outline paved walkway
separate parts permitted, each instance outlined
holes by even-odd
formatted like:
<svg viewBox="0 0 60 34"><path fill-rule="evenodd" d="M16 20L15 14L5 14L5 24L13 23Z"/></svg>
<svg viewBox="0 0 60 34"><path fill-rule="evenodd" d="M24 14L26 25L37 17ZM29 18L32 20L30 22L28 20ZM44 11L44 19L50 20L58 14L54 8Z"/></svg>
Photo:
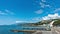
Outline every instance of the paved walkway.
<svg viewBox="0 0 60 34"><path fill-rule="evenodd" d="M34 33L31 34L60 34L60 28L56 27L55 27L50 30L52 31L39 31L39 30Z"/></svg>

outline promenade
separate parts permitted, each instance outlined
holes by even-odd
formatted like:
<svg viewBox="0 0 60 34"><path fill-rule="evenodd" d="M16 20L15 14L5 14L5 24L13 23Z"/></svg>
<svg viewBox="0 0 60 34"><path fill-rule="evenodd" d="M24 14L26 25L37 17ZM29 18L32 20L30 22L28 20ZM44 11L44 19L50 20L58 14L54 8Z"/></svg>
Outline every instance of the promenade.
<svg viewBox="0 0 60 34"><path fill-rule="evenodd" d="M37 31L34 33L31 34L60 34L60 28L58 27L54 27L50 30L52 31Z"/></svg>

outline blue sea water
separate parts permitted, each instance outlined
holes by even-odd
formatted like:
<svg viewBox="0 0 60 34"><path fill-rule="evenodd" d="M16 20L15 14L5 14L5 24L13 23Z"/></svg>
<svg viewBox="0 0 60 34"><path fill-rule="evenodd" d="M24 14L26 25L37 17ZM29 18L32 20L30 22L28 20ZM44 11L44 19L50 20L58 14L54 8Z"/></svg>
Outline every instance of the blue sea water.
<svg viewBox="0 0 60 34"><path fill-rule="evenodd" d="M23 32L13 32L10 30L23 30L22 26L14 25L2 25L4 26L0 26L0 34L26 34ZM42 30L44 28L38 28ZM27 28L29 29L26 30L33 30L31 29Z"/></svg>
<svg viewBox="0 0 60 34"><path fill-rule="evenodd" d="M21 32L16 33L18 32L13 32L9 31L12 29L16 29L21 30L22 29L21 26L11 25L2 25L4 26L0 26L0 34L24 34Z"/></svg>

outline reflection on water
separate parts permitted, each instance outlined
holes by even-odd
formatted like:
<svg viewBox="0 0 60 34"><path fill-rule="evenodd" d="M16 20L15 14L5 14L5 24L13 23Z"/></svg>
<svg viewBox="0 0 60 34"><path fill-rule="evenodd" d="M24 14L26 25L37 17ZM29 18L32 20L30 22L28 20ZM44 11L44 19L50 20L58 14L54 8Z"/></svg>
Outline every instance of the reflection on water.
<svg viewBox="0 0 60 34"><path fill-rule="evenodd" d="M46 30L46 27L40 26L36 26L32 27L22 27L23 30Z"/></svg>
<svg viewBox="0 0 60 34"><path fill-rule="evenodd" d="M13 32L9 31L12 29L21 30L45 30L45 29L41 27L36 27L38 28L32 27L33 28L29 27L31 28L27 28L20 26L13 25L9 26L0 26L0 34L31 34L31 32L26 33L28 32Z"/></svg>

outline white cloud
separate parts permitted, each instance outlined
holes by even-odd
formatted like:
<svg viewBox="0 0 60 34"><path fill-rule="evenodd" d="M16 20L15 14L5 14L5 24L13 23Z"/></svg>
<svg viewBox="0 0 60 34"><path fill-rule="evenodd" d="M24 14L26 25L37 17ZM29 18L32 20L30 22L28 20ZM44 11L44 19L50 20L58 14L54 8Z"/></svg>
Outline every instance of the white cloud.
<svg viewBox="0 0 60 34"><path fill-rule="evenodd" d="M43 9L45 6L45 4L41 2L40 1L40 5Z"/></svg>
<svg viewBox="0 0 60 34"><path fill-rule="evenodd" d="M0 11L0 15L8 15L2 11Z"/></svg>
<svg viewBox="0 0 60 34"><path fill-rule="evenodd" d="M49 4L45 4L47 3L46 0L41 0L40 5L41 8L46 8L46 7L50 8L51 6Z"/></svg>
<svg viewBox="0 0 60 34"><path fill-rule="evenodd" d="M38 22L42 20L46 20L53 19L59 19L60 17L60 15L57 13L53 14L48 14L48 15L41 18L39 17L35 17L33 18L29 21L16 21L16 23L25 23L23 22L29 23L33 23Z"/></svg>
<svg viewBox="0 0 60 34"><path fill-rule="evenodd" d="M37 14L42 14L43 12L43 10L41 9L34 12Z"/></svg>
<svg viewBox="0 0 60 34"><path fill-rule="evenodd" d="M42 2L46 2L46 0L41 0Z"/></svg>
<svg viewBox="0 0 60 34"><path fill-rule="evenodd" d="M45 5L48 7L50 7L50 5Z"/></svg>
<svg viewBox="0 0 60 34"><path fill-rule="evenodd" d="M16 21L16 23L35 23L32 21L22 21L18 20L20 21Z"/></svg>
<svg viewBox="0 0 60 34"><path fill-rule="evenodd" d="M48 15L41 18L39 17L35 17L33 18L29 21L16 21L16 23L33 23L38 22L42 20L46 20L53 19L59 19L60 17L60 15L57 13L53 14L48 14Z"/></svg>
<svg viewBox="0 0 60 34"><path fill-rule="evenodd" d="M53 11L56 13L60 11L60 8L58 8Z"/></svg>
<svg viewBox="0 0 60 34"><path fill-rule="evenodd" d="M60 14L59 16L58 13L54 13L56 14L48 14L48 16L42 17L42 21L43 20L55 19L60 18Z"/></svg>
<svg viewBox="0 0 60 34"><path fill-rule="evenodd" d="M32 20L36 21L40 21L41 18L39 17L34 17L36 18L32 18Z"/></svg>
<svg viewBox="0 0 60 34"><path fill-rule="evenodd" d="M25 23L26 22L27 23L29 21L16 21L16 23Z"/></svg>
<svg viewBox="0 0 60 34"><path fill-rule="evenodd" d="M14 15L14 13L8 10L3 10L5 11L0 11L0 15Z"/></svg>
<svg viewBox="0 0 60 34"><path fill-rule="evenodd" d="M28 22L33 23L35 23L41 21L41 18L39 17L34 17Z"/></svg>
<svg viewBox="0 0 60 34"><path fill-rule="evenodd" d="M28 20L23 21L25 20L17 20L16 23L35 23L42 20L41 19L40 17L33 17L35 18L31 18L31 19L27 21Z"/></svg>
<svg viewBox="0 0 60 34"><path fill-rule="evenodd" d="M41 0L39 4L41 9L42 8L44 8L36 11L34 12L37 14L41 14L45 11L42 10L46 8L50 8L53 7L49 4L48 4L46 0Z"/></svg>
<svg viewBox="0 0 60 34"><path fill-rule="evenodd" d="M5 12L9 14L14 15L14 13L13 12L9 10L5 10Z"/></svg>
<svg viewBox="0 0 60 34"><path fill-rule="evenodd" d="M50 8L51 6L49 4L45 4L42 2L40 2L40 4L41 8L45 8L46 7Z"/></svg>

